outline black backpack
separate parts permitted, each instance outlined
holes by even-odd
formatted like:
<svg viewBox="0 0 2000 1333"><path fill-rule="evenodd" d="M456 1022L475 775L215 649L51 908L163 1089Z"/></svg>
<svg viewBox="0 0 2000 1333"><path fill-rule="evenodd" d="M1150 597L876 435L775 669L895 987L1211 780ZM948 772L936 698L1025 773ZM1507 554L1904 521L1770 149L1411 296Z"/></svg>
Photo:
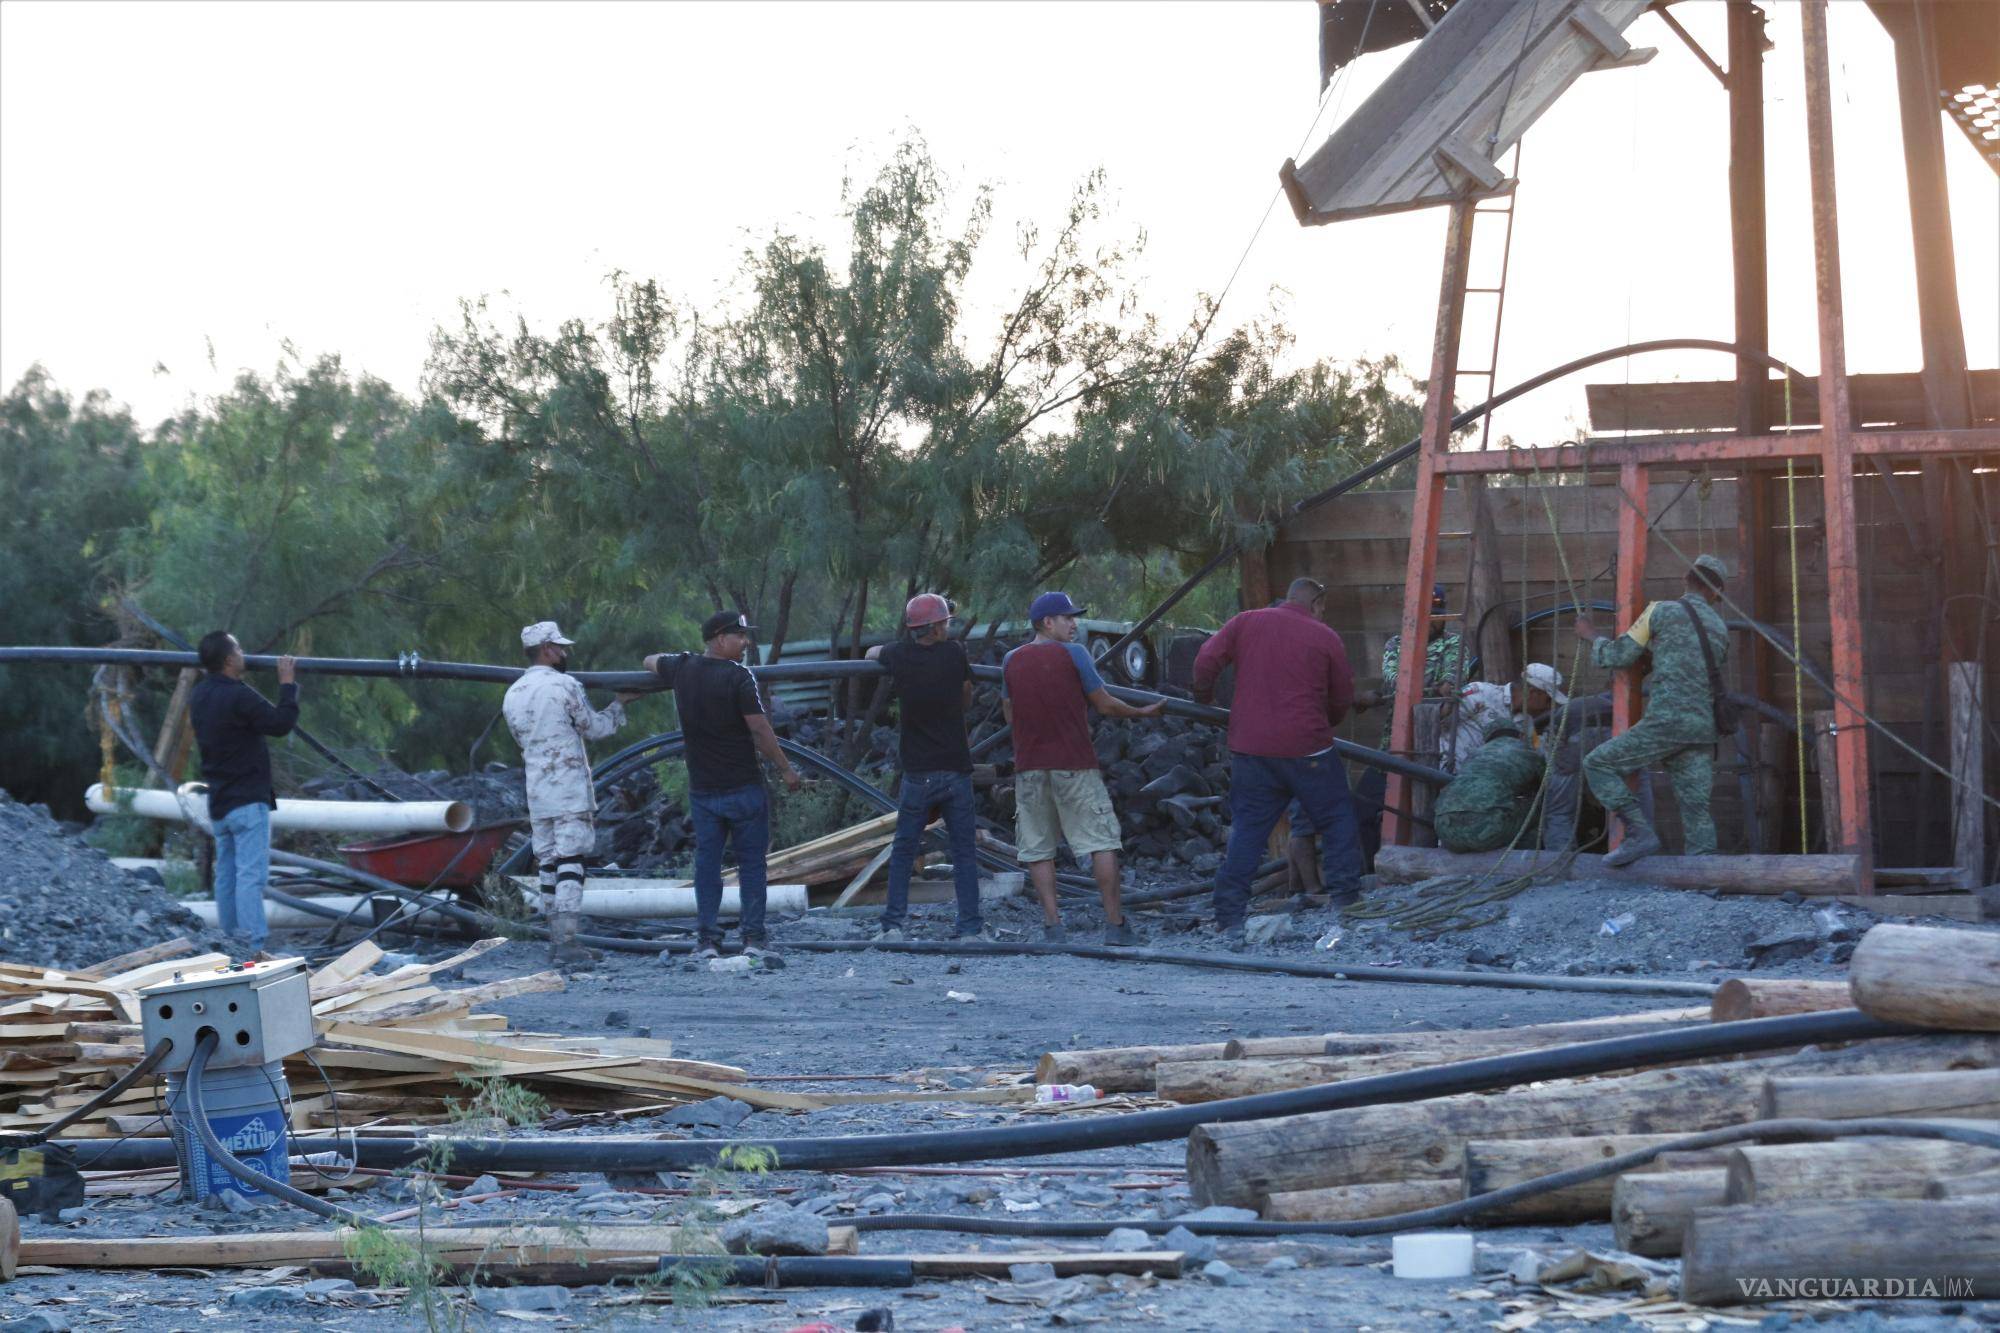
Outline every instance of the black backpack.
<svg viewBox="0 0 2000 1333"><path fill-rule="evenodd" d="M1711 695L1713 724L1720 739L1735 735L1739 728L1741 719L1741 707L1728 694L1705 631L1693 607L1684 597L1676 600L1688 617L1701 651L1706 666Z"/></svg>

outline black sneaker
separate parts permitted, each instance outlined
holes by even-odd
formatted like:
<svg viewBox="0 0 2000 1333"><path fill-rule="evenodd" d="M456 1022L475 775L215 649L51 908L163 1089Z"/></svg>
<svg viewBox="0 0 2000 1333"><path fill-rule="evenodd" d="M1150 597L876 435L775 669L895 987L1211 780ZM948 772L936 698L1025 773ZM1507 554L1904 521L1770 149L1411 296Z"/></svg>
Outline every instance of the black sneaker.
<svg viewBox="0 0 2000 1333"><path fill-rule="evenodd" d="M1103 944L1108 947L1120 948L1125 947L1136 947L1145 943L1144 938L1127 921L1114 925L1106 926L1103 938Z"/></svg>
<svg viewBox="0 0 2000 1333"><path fill-rule="evenodd" d="M1044 924L1043 929L1043 942L1048 943L1062 943L1067 942L1067 933L1062 923L1059 921L1052 924Z"/></svg>

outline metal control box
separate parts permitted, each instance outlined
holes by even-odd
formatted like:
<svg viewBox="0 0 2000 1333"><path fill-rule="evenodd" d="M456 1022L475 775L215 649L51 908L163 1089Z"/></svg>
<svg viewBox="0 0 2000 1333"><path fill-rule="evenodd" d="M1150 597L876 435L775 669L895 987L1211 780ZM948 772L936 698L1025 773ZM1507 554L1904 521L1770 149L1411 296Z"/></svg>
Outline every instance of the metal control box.
<svg viewBox="0 0 2000 1333"><path fill-rule="evenodd" d="M140 991L143 1040L149 1050L165 1037L174 1045L159 1069L165 1072L187 1068L203 1030L212 1029L217 1035L217 1046L208 1064L212 1068L265 1064L312 1047L315 1043L307 969L301 959L281 959L266 963L232 963L210 970L175 975L172 980Z"/></svg>

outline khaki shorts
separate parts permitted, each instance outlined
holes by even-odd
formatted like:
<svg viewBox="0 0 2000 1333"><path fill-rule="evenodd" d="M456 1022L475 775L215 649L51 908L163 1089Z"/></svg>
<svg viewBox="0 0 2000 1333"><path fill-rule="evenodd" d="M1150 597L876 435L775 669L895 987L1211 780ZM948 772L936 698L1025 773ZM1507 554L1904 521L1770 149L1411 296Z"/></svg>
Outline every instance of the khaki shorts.
<svg viewBox="0 0 2000 1333"><path fill-rule="evenodd" d="M1101 774L1097 769L1079 770L1034 770L1016 775L1017 857L1023 863L1048 861L1056 858L1059 841L1067 841L1072 851L1080 856L1102 851L1117 851L1122 844L1117 817Z"/></svg>

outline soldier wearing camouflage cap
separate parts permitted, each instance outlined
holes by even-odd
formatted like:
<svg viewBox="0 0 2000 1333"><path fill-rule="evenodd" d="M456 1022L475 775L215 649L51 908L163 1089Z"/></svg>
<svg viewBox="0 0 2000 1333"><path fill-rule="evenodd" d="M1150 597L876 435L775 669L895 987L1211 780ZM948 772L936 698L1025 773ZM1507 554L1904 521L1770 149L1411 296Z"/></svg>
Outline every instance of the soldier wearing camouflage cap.
<svg viewBox="0 0 2000 1333"><path fill-rule="evenodd" d="M625 721L624 704L638 695L621 693L601 712L592 709L581 684L568 674L571 641L553 621L541 621L522 628L521 641L530 668L505 692L502 712L523 757L532 848L537 862L542 903L550 931L550 960L562 966L595 961L596 953L577 944L584 879L584 862L595 847L595 797L586 742L612 736Z"/></svg>
<svg viewBox="0 0 2000 1333"><path fill-rule="evenodd" d="M1466 760L1440 795L1432 817L1440 844L1450 851L1468 853L1496 850L1514 844L1533 814L1542 785L1545 760L1523 738L1520 725L1510 718L1496 718L1485 725L1481 747Z"/></svg>
<svg viewBox="0 0 2000 1333"><path fill-rule="evenodd" d="M1666 769L1681 812L1687 855L1713 854L1718 840L1710 809L1714 748L1719 740L1711 673L1718 679L1730 646L1727 626L1714 604L1721 600L1730 571L1720 558L1706 554L1697 557L1685 577L1682 598L1652 603L1616 638L1601 637L1587 615L1577 616L1574 632L1589 645L1595 666L1629 670L1650 654L1652 667L1644 717L1639 723L1595 749L1582 762L1590 790L1607 812L1616 814L1624 824L1624 841L1605 860L1606 866L1624 866L1663 849L1625 780L1626 775L1658 763Z"/></svg>

